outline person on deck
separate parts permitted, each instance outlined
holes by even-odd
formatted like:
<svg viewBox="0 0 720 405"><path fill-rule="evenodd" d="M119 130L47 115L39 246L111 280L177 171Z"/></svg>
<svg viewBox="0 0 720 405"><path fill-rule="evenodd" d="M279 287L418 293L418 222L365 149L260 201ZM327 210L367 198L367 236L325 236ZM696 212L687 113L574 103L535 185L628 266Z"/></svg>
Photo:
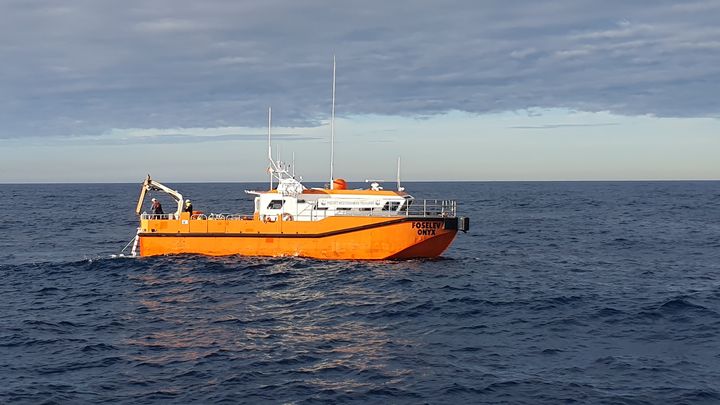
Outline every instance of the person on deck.
<svg viewBox="0 0 720 405"><path fill-rule="evenodd" d="M164 214L161 204L157 199L153 198L151 199L152 203L151 210L152 214Z"/></svg>
<svg viewBox="0 0 720 405"><path fill-rule="evenodd" d="M185 204L183 211L185 212L189 212L192 216L193 211L193 207L191 201L186 199Z"/></svg>

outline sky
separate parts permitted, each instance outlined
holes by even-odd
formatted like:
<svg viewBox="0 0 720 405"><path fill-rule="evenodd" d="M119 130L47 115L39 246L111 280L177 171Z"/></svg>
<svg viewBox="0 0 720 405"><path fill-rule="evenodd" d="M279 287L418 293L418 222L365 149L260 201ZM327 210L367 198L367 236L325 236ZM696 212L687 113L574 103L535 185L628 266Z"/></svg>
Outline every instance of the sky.
<svg viewBox="0 0 720 405"><path fill-rule="evenodd" d="M294 165L305 181L323 181L329 177L332 59L337 59L335 175L353 181L395 178L397 157L401 157L404 180L653 180L720 179L720 3L716 0L661 1L579 0L536 1L412 0L347 2L279 0L247 1L225 0L2 0L0 12L0 183L33 182L141 182L147 173L163 182L265 181L267 165L267 109L273 107L273 154Z"/></svg>

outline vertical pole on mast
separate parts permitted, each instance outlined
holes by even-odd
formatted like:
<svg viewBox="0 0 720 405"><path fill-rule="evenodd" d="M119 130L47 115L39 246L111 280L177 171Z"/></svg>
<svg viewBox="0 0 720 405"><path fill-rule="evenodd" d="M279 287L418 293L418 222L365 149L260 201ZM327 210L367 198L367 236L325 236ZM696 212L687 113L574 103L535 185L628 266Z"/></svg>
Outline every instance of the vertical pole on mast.
<svg viewBox="0 0 720 405"><path fill-rule="evenodd" d="M336 82L335 78L336 72L336 68L335 55L333 55L333 70L332 93L332 102L331 125L331 146L330 169L330 189L333 189L334 176L333 172L334 168L334 132L335 110L335 96Z"/></svg>
<svg viewBox="0 0 720 405"><path fill-rule="evenodd" d="M401 191L400 171L401 169L401 158L402 157L398 156L397 163L397 190L400 191Z"/></svg>
<svg viewBox="0 0 720 405"><path fill-rule="evenodd" d="M269 174L270 190L272 190L273 184L273 167L272 163L271 142L271 127L272 119L271 106L268 109L268 157L270 165L268 170Z"/></svg>

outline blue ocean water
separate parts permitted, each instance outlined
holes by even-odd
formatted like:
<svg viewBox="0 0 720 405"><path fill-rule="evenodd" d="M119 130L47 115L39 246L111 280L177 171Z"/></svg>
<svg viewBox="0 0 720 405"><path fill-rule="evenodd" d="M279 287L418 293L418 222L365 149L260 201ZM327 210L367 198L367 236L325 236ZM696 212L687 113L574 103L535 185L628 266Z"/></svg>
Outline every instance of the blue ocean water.
<svg viewBox="0 0 720 405"><path fill-rule="evenodd" d="M137 221L133 212L140 184L0 185L0 278L0 403L296 403L446 403L531 404L592 403L605 404L720 403L720 182L598 182L484 183L407 183L406 188L418 198L458 198L460 214L472 217L471 232L460 234L442 259L392 262L328 262L307 259L179 256L152 258L111 258L133 237ZM196 209L217 212L251 212L252 202L241 190L265 185L231 184L172 184L193 200Z"/></svg>

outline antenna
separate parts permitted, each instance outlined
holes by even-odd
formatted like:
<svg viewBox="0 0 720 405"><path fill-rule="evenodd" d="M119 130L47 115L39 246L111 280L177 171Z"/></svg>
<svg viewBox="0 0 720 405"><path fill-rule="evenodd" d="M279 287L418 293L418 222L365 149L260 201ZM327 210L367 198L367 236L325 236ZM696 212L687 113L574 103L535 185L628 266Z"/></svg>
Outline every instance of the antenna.
<svg viewBox="0 0 720 405"><path fill-rule="evenodd" d="M335 55L333 55L333 70L332 93L332 102L331 125L331 146L330 169L330 188L332 191L333 187L334 177L333 173L334 165L334 132L335 110L335 106L336 72L336 68Z"/></svg>
<svg viewBox="0 0 720 405"><path fill-rule="evenodd" d="M400 174L401 172L401 158L402 157L398 156L397 161L397 190L399 191L403 191L403 189L401 186Z"/></svg>
<svg viewBox="0 0 720 405"><path fill-rule="evenodd" d="M295 178L295 152L293 152L292 155L292 177Z"/></svg>
<svg viewBox="0 0 720 405"><path fill-rule="evenodd" d="M268 158L270 163L270 167L268 169L270 180L270 191L273 187L273 166L271 144L271 129L272 117L271 106L268 109Z"/></svg>

